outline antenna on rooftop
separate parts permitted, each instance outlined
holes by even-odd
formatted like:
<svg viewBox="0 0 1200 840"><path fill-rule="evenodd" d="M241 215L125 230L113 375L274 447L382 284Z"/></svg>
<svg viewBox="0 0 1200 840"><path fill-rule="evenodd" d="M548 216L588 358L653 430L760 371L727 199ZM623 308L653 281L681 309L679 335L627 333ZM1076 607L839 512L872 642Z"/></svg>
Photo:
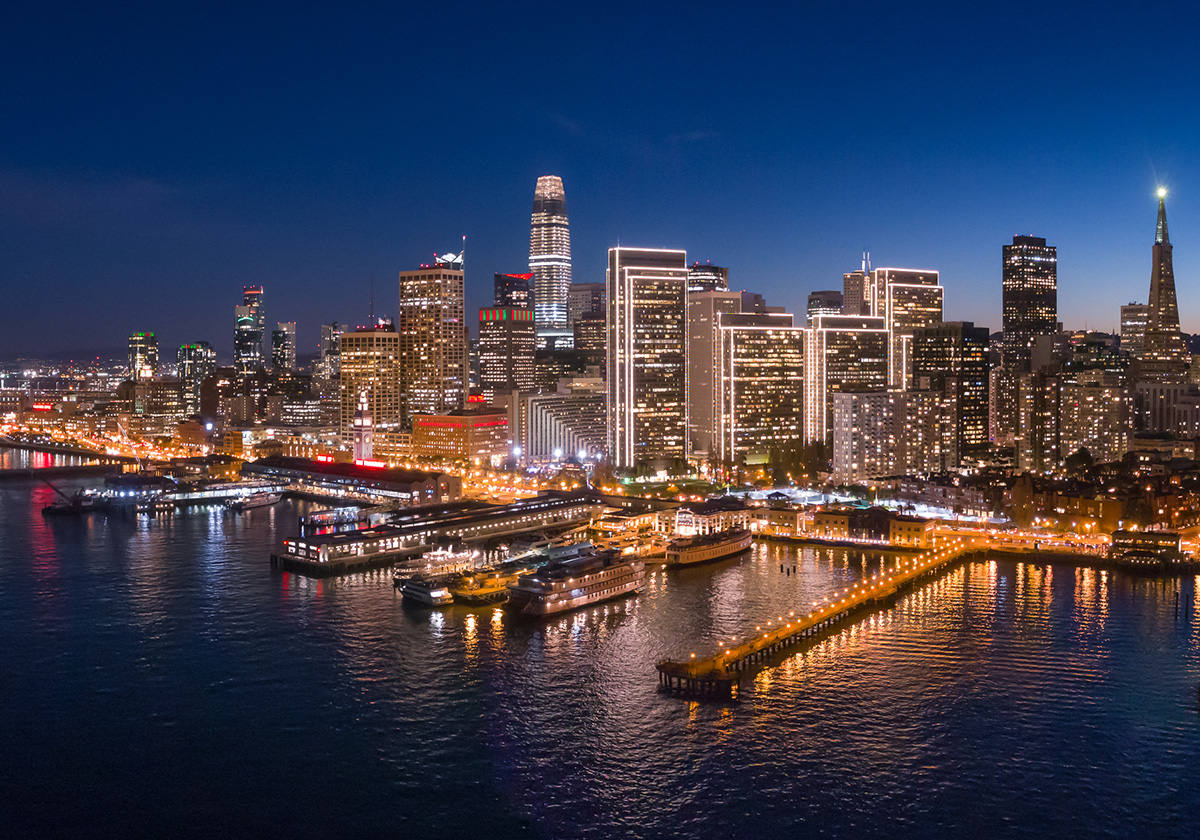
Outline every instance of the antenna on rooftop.
<svg viewBox="0 0 1200 840"><path fill-rule="evenodd" d="M374 318L374 309L373 305L374 297L374 275L373 271L371 275L370 290L369 319L373 324Z"/></svg>

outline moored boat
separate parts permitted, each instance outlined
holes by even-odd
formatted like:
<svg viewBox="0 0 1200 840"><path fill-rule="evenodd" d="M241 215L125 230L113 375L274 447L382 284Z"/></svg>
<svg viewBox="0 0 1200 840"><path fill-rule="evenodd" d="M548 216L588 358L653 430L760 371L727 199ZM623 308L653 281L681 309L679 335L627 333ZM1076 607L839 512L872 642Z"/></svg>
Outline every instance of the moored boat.
<svg viewBox="0 0 1200 840"><path fill-rule="evenodd" d="M719 560L743 552L752 545L752 533L746 529L729 529L720 532L673 541L668 545L665 555L665 564L669 566L689 565Z"/></svg>
<svg viewBox="0 0 1200 840"><path fill-rule="evenodd" d="M507 600L509 584L516 582L521 575L528 574L536 569L536 564L517 561L512 561L490 568L465 573L450 581L449 588L455 600L468 604L477 605L499 603Z"/></svg>
<svg viewBox="0 0 1200 840"><path fill-rule="evenodd" d="M428 606L443 606L451 604L454 599L448 587L448 578L444 575L415 574L400 583L399 589L403 598Z"/></svg>
<svg viewBox="0 0 1200 840"><path fill-rule="evenodd" d="M226 504L229 509L239 512L254 508L273 505L279 502L282 498L281 494L273 492L261 492L251 494L236 500L230 500Z"/></svg>
<svg viewBox="0 0 1200 840"><path fill-rule="evenodd" d="M645 579L645 564L635 559L622 557L614 552L594 552L570 559L552 562L533 572L521 576L508 586L508 608L522 615L533 616L552 615L625 596L640 591Z"/></svg>

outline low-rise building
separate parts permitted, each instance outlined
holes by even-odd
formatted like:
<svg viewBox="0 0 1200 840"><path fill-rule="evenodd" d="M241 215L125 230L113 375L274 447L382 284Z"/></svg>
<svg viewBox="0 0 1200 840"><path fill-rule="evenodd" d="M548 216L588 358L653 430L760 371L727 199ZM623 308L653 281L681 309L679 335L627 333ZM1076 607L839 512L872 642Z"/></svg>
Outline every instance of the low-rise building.
<svg viewBox="0 0 1200 840"><path fill-rule="evenodd" d="M505 410L486 407L452 410L444 414L419 414L413 416L412 439L412 450L414 458L492 465L499 465L509 454L508 414Z"/></svg>

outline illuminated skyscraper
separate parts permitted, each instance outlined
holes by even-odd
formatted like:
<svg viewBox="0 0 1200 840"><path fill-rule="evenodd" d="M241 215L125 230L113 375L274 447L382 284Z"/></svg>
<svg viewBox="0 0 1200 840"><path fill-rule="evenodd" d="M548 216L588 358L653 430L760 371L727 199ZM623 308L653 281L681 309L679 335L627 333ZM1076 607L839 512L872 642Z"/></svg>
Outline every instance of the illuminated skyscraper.
<svg viewBox="0 0 1200 840"><path fill-rule="evenodd" d="M337 380L340 375L340 344L339 340L342 333L342 327L336 321L329 324L321 324L321 336L317 360L314 371L315 378L322 380Z"/></svg>
<svg viewBox="0 0 1200 840"><path fill-rule="evenodd" d="M717 408L717 455L722 462L766 463L772 449L793 447L801 442L804 416L803 405L806 329L794 325L792 315L781 313L720 313L718 319Z"/></svg>
<svg viewBox="0 0 1200 840"><path fill-rule="evenodd" d="M912 387L918 390L932 390L945 393L951 398L955 413L950 419L956 439L955 450L960 458L986 449L989 441L989 375L987 359L988 330L968 322L943 322L936 325L915 329L912 343Z"/></svg>
<svg viewBox="0 0 1200 840"><path fill-rule="evenodd" d="M687 389L690 453L715 453L714 435L718 427L717 410L718 386L721 374L718 362L719 338L717 332L720 313L737 313L742 311L742 301L740 292L718 291L689 292L687 299L687 354L688 366Z"/></svg>
<svg viewBox="0 0 1200 840"><path fill-rule="evenodd" d="M842 314L849 315L872 315L869 298L870 280L869 254L864 252L862 256L862 262L860 270L843 274L843 303Z"/></svg>
<svg viewBox="0 0 1200 840"><path fill-rule="evenodd" d="M131 379L136 380L153 378L159 374L159 362L158 343L155 333L133 333L129 338L129 345L128 362Z"/></svg>
<svg viewBox="0 0 1200 840"><path fill-rule="evenodd" d="M729 287L729 271L727 267L714 266L710 264L701 264L697 262L688 271L688 293L720 291L727 291Z"/></svg>
<svg viewBox="0 0 1200 840"><path fill-rule="evenodd" d="M494 306L499 307L512 307L533 308L534 302L534 295L532 285L533 275L529 273L521 274L508 274L494 273Z"/></svg>
<svg viewBox="0 0 1200 840"><path fill-rule="evenodd" d="M804 441L826 441L832 433L832 395L836 393L861 393L887 390L888 381L888 361L889 335L886 319L882 317L835 315L816 316L807 334L805 368Z"/></svg>
<svg viewBox="0 0 1200 840"><path fill-rule="evenodd" d="M806 323L810 325L815 317L819 315L838 315L843 314L843 292L835 290L812 291L808 296L807 303L807 314Z"/></svg>
<svg viewBox="0 0 1200 840"><path fill-rule="evenodd" d="M467 392L467 333L464 317L465 304L463 263L460 256L447 255L432 265L399 274L399 307L396 325L400 338L400 386L403 397L402 424L408 429L413 414L437 414L463 407Z"/></svg>
<svg viewBox="0 0 1200 840"><path fill-rule="evenodd" d="M278 322L276 328L272 333L272 366L276 372L296 372L296 322Z"/></svg>
<svg viewBox="0 0 1200 840"><path fill-rule="evenodd" d="M563 184L559 176L542 176L537 179L531 222L529 269L533 275L535 319L539 333L567 331L568 327L567 299L572 280L570 237Z"/></svg>
<svg viewBox="0 0 1200 840"><path fill-rule="evenodd" d="M243 290L243 303L235 308L235 316L236 320L234 346L235 366L239 373L249 373L263 367L263 343L265 328L265 317L263 309L263 286L246 286Z"/></svg>
<svg viewBox="0 0 1200 840"><path fill-rule="evenodd" d="M1153 263L1148 306L1149 310L1145 331L1139 379L1144 382L1170 383L1187 382L1190 357L1182 338L1173 272L1172 246L1169 240L1165 210L1165 189L1160 189L1155 241L1152 250Z"/></svg>
<svg viewBox="0 0 1200 840"><path fill-rule="evenodd" d="M1120 349L1135 359L1141 359L1143 354L1145 333L1149 317L1149 305L1131 302L1120 307Z"/></svg>
<svg viewBox="0 0 1200 840"><path fill-rule="evenodd" d="M184 410L187 415L197 414L200 410L201 387L205 379L216 371L216 352L208 342L201 341L193 344L182 345L177 352L177 374L183 385Z"/></svg>
<svg viewBox="0 0 1200 840"><path fill-rule="evenodd" d="M617 469L661 468L670 470L686 457L687 420L686 391L686 303L688 275L685 250L610 248L607 287L609 448L611 461Z"/></svg>
<svg viewBox="0 0 1200 840"><path fill-rule="evenodd" d="M579 318L593 317L598 314L602 317L605 309L605 285L602 281L597 283L572 283L568 295L568 319L573 326Z"/></svg>
<svg viewBox="0 0 1200 840"><path fill-rule="evenodd" d="M356 426L355 419L363 409L371 419L372 441L376 430L391 431L400 428L403 407L400 379L400 339L393 325L381 319L378 323L342 333L340 337L340 428L344 444L360 443L361 436L355 436L362 424Z"/></svg>
<svg viewBox="0 0 1200 840"><path fill-rule="evenodd" d="M1057 256L1055 246L1047 246L1044 238L1029 236L1013 236L1013 244L1003 246L1003 283L1002 306L1004 341L1004 365L1018 374L1030 369L1033 337L1040 335L1051 335L1057 332Z"/></svg>
<svg viewBox="0 0 1200 840"><path fill-rule="evenodd" d="M518 390L527 391L534 389L534 363L536 344L534 309L512 306L499 306L492 308L479 310L479 336L480 386L484 396L490 403L498 392Z"/></svg>
<svg viewBox="0 0 1200 840"><path fill-rule="evenodd" d="M943 292L937 271L894 268L878 268L871 271L869 288L871 315L885 318L889 334L889 351L888 355L889 387L894 390L908 390L911 373L911 344L914 330L941 323L943 315Z"/></svg>

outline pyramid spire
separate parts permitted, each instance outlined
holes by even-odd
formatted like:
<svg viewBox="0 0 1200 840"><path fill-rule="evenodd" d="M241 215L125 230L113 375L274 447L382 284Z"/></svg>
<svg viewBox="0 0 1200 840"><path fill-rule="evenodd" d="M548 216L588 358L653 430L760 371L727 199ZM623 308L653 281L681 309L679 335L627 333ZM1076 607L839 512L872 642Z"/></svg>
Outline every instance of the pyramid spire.
<svg viewBox="0 0 1200 840"><path fill-rule="evenodd" d="M1155 245L1170 245L1169 240L1165 209L1165 202L1166 188L1159 188L1158 193L1159 201Z"/></svg>

